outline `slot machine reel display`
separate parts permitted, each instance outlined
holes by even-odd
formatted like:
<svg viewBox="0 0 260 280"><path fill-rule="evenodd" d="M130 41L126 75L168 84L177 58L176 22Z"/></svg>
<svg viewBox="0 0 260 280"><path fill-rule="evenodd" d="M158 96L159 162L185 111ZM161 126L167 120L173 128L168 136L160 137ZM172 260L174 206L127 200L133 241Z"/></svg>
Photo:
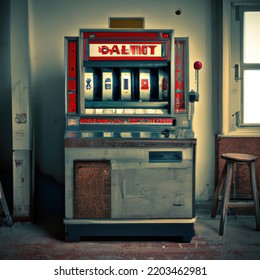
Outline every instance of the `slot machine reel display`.
<svg viewBox="0 0 260 280"><path fill-rule="evenodd" d="M198 99L198 89L189 93L188 88L188 38L174 38L174 30L89 30L81 29L78 37L65 37L65 98L66 102L65 159L65 215L64 222L67 241L79 241L81 237L92 236L146 236L177 237L189 242L194 235L195 212L194 207L195 181L195 162L196 140L193 133L191 108Z"/></svg>

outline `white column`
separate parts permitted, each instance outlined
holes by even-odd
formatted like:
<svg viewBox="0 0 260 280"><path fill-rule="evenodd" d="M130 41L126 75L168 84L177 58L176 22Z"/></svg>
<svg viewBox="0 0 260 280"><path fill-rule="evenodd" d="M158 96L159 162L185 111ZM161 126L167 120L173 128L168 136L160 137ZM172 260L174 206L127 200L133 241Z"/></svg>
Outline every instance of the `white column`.
<svg viewBox="0 0 260 280"><path fill-rule="evenodd" d="M11 58L11 78L12 100L12 123L13 157L13 213L14 217L24 219L30 218L31 186L31 157L32 141L30 91L30 70L29 47L28 8L28 0L11 0L10 11L11 9L10 24Z"/></svg>

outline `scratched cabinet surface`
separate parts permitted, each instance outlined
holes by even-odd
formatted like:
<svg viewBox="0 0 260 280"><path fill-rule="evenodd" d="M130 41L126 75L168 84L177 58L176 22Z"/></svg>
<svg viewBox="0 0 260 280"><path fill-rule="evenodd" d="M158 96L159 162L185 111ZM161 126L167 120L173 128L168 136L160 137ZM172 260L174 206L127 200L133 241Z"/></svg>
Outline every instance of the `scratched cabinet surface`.
<svg viewBox="0 0 260 280"><path fill-rule="evenodd" d="M171 145L163 147L151 146L153 143L137 147L115 147L111 148L103 147L95 148L91 147L78 149L74 148L70 148L66 150L66 156L67 160L66 169L67 176L66 201L66 217L78 219L189 219L195 216L194 204L195 186L195 144L191 143L188 145L174 145L175 142L169 141Z"/></svg>
<svg viewBox="0 0 260 280"><path fill-rule="evenodd" d="M193 197L192 182L193 176L192 163L188 166L184 166L181 168L172 167L166 168L141 167L134 169L123 169L114 171L112 190L112 217L115 218L191 218L193 214L193 205L192 201Z"/></svg>

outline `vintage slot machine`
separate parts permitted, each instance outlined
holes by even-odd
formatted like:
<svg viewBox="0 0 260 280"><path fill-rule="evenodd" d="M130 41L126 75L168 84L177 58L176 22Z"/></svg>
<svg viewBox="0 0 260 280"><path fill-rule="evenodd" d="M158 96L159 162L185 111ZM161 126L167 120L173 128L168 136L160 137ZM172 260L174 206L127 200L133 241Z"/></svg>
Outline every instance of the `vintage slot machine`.
<svg viewBox="0 0 260 280"><path fill-rule="evenodd" d="M189 242L194 235L195 211L194 207L195 185L195 162L196 142L192 128L192 117L194 102L198 100L198 92L188 90L188 38L174 38L174 30L80 30L79 37L65 37L65 70L66 74L65 97L66 102L65 161L65 215L64 222L67 241L79 241L81 237L122 236L177 237Z"/></svg>

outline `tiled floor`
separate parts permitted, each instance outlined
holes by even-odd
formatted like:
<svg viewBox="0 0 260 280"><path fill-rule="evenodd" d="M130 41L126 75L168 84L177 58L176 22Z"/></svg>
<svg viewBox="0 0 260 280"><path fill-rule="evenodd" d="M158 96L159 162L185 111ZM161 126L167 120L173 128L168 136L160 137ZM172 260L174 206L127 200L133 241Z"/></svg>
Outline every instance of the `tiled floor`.
<svg viewBox="0 0 260 280"><path fill-rule="evenodd" d="M11 228L5 227L0 228L0 259L6 259L10 260L17 259L71 259L76 260L85 259L104 260L111 259L116 260L133 259L147 259L151 260L156 259L184 259L207 260L219 259L222 260L231 259L235 260L240 259L255 259L260 260L260 231L256 231L254 216L242 215L235 216L230 214L228 217L225 236L218 236L219 218L211 219L209 211L197 211L197 220L195 224L195 230L196 234L190 243L181 243L172 241L164 240L149 241L145 240L88 240L74 243L64 241L64 230L62 217L50 217L44 221L35 224L27 223L15 223Z"/></svg>

